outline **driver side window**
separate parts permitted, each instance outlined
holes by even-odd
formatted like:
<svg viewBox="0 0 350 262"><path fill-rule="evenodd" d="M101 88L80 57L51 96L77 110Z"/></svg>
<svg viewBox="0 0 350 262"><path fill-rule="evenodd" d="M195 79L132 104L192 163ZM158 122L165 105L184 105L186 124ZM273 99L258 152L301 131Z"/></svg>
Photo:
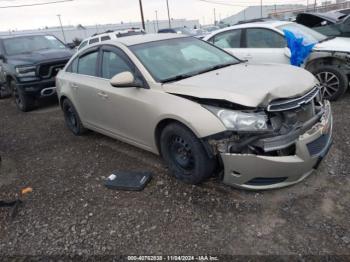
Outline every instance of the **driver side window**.
<svg viewBox="0 0 350 262"><path fill-rule="evenodd" d="M113 78L115 75L126 71L132 72L134 71L128 63L118 54L114 52L110 51L103 51L102 64L102 78L109 79Z"/></svg>
<svg viewBox="0 0 350 262"><path fill-rule="evenodd" d="M224 32L219 34L214 37L213 41L214 45L215 45L221 48L240 48L241 46L241 30L232 30L230 31Z"/></svg>

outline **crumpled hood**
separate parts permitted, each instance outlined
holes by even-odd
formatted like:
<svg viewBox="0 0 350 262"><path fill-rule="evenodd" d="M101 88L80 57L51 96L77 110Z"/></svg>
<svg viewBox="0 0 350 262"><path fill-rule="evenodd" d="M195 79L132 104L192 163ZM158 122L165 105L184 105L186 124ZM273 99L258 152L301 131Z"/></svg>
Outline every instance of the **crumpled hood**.
<svg viewBox="0 0 350 262"><path fill-rule="evenodd" d="M335 38L321 43L316 44L314 48L315 51L331 51L346 52L350 53L350 38L338 37Z"/></svg>
<svg viewBox="0 0 350 262"><path fill-rule="evenodd" d="M273 100L281 98L292 98L300 96L313 88L318 83L315 77L306 70L288 65L272 64L263 64L255 65L242 63L189 78L176 82L165 84L163 86L164 90L169 93L185 95L200 98L225 100L248 107L266 106Z"/></svg>

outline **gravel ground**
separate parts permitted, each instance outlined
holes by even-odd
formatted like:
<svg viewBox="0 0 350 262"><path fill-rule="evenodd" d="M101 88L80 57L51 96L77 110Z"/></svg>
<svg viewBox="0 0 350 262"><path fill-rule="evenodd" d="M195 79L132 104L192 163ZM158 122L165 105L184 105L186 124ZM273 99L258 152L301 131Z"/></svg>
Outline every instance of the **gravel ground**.
<svg viewBox="0 0 350 262"><path fill-rule="evenodd" d="M192 186L180 183L167 175L167 170L159 157L126 144L92 132L82 137L74 137L65 127L61 111L56 104L44 105L41 109L25 114L17 111L12 100L0 100L0 153L3 159L0 171L0 200L11 200L23 186L31 186L34 190L27 198L14 220L9 217L9 209L0 209L0 255L5 256L120 255L145 255L156 254L179 255L252 255L350 255L350 175L349 155L350 151L350 94L333 105L335 124L334 146L318 171L302 183L285 189L260 192L251 192L230 188L213 179L200 186ZM103 184L106 177L115 170L151 171L156 175L143 192L120 192L106 189Z"/></svg>

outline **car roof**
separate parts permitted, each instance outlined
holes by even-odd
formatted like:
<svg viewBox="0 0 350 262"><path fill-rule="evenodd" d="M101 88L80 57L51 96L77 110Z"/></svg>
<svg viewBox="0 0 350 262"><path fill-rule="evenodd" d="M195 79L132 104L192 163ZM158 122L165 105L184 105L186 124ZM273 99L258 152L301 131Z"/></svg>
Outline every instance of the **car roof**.
<svg viewBox="0 0 350 262"><path fill-rule="evenodd" d="M106 36L110 36L112 38L116 38L118 35L119 34L136 33L139 33L146 32L142 29L141 29L131 28L133 29L115 30L107 31L102 33L98 33L91 36L83 40L84 42L92 39Z"/></svg>
<svg viewBox="0 0 350 262"><path fill-rule="evenodd" d="M259 27L272 28L276 28L276 27L290 23L293 23L289 21L272 20L268 20L270 21L263 21L247 23L244 23L231 26L231 28L242 28ZM230 28L229 26L228 28Z"/></svg>
<svg viewBox="0 0 350 262"><path fill-rule="evenodd" d="M212 32L203 39L208 39L219 33L228 31L234 29L252 28L256 27L267 28L275 28L284 25L294 23L289 21L273 20L268 20L270 21L256 22L247 23L237 24L232 26L226 27L222 29L215 31Z"/></svg>
<svg viewBox="0 0 350 262"><path fill-rule="evenodd" d="M115 42L120 43L126 46L130 46L140 44L157 41L172 39L189 37L189 36L181 34L167 33L163 33L165 34L150 34L140 35L130 36L119 38L113 39L105 42L103 43L108 43Z"/></svg>

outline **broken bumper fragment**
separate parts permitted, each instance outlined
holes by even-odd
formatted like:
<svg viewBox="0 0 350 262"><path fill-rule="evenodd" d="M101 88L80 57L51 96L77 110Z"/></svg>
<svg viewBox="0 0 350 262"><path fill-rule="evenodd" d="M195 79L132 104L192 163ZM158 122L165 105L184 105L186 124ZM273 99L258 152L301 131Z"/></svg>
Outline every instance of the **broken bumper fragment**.
<svg viewBox="0 0 350 262"><path fill-rule="evenodd" d="M332 143L332 116L330 102L325 102L323 115L317 123L296 138L294 142L295 148L295 154L286 156L267 156L255 154L242 154L220 153L224 168L224 173L223 182L228 185L247 189L256 190L271 189L289 186L297 183L301 181L311 174L318 166L327 153Z"/></svg>

